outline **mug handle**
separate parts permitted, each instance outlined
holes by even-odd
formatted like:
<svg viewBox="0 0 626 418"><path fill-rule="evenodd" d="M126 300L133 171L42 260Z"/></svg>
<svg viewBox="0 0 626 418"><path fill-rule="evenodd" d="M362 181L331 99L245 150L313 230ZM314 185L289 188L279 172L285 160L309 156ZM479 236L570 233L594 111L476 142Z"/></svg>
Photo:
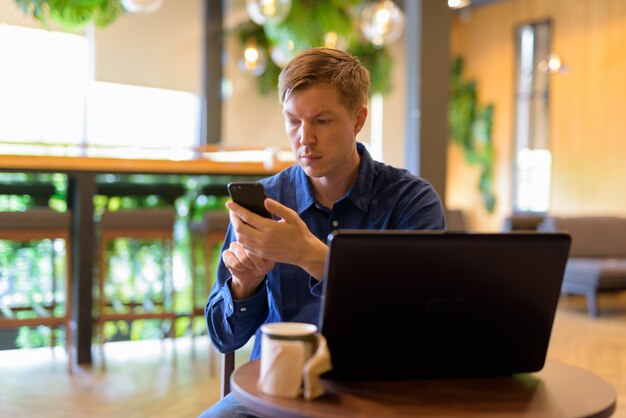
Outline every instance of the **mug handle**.
<svg viewBox="0 0 626 418"><path fill-rule="evenodd" d="M324 389L320 381L320 375L332 369L332 365L326 339L320 334L318 334L316 343L317 347L311 358L304 363L303 370L303 376L304 396L305 400L311 400L320 396L324 393Z"/></svg>

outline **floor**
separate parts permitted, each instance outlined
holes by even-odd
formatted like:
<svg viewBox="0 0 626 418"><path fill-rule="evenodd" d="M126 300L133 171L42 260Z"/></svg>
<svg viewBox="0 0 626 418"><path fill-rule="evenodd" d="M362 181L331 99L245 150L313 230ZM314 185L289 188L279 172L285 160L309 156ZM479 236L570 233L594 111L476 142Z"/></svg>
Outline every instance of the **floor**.
<svg viewBox="0 0 626 418"><path fill-rule="evenodd" d="M0 352L0 395L1 415L15 417L130 417L195 417L219 398L219 374L217 370L212 377L209 367L208 341L206 337L196 339L197 357L192 359L190 339L177 339L175 351L170 341L155 341L124 343L108 343L105 347L106 368L95 351L95 364L90 368L78 368L72 376L67 375L66 355L60 348L54 352L50 349L18 350ZM601 317L594 319L586 315L584 299L577 297L563 297L556 318L548 355L549 359L577 366L595 372L614 385L618 394L618 406L614 417L626 418L626 291L620 294L603 296L600 301ZM249 346L238 352L237 364L242 364L249 353Z"/></svg>
<svg viewBox="0 0 626 418"><path fill-rule="evenodd" d="M58 347L53 353L51 349L16 350L0 352L0 416L23 417L77 418L122 417L132 418L139 417L194 417L219 399L219 370L209 371L208 337L196 338L196 359L192 358L191 342L188 338L177 339L174 351L171 341L116 342L105 344L105 367L99 358L99 350L94 350L94 364L91 368L77 367L72 376L68 376L65 352ZM249 348L238 353L237 364L243 364L249 354Z"/></svg>
<svg viewBox="0 0 626 418"><path fill-rule="evenodd" d="M554 326L548 353L548 359L558 361L591 371L602 377L615 387L618 399L616 413L612 416L620 418L626 418L626 292L601 295L599 302L600 317L592 318L587 315L585 299L578 296L565 296L561 298Z"/></svg>

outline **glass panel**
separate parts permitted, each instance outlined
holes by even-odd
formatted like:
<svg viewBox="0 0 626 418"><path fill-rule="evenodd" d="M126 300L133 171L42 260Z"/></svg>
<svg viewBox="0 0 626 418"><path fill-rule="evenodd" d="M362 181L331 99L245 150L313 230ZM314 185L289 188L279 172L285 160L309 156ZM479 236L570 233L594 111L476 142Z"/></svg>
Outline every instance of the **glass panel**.
<svg viewBox="0 0 626 418"><path fill-rule="evenodd" d="M513 207L515 212L523 211L544 212L550 210L551 155L549 148L549 72L545 68L545 63L550 54L550 43L551 23L546 21L521 26L516 29L516 71L515 122L514 195Z"/></svg>
<svg viewBox="0 0 626 418"><path fill-rule="evenodd" d="M89 90L88 143L95 145L114 145L161 149L176 148L191 148L197 145L198 135L198 95L190 93L161 89L102 82L93 82Z"/></svg>
<svg viewBox="0 0 626 418"><path fill-rule="evenodd" d="M123 146L129 148L122 151L122 155L128 157L171 158L185 159L194 156L189 149L198 145L199 133L199 95L187 92L92 81L89 75L89 42L86 36L0 24L0 132L0 142L11 147L12 153L24 153L53 155L64 148L40 144L85 144L102 146L103 155L111 156L109 146ZM154 148L153 155L146 155L146 150L133 152L137 147ZM189 150L180 154L173 153L172 148ZM23 142L36 144L23 147Z"/></svg>
<svg viewBox="0 0 626 418"><path fill-rule="evenodd" d="M83 136L83 122L85 90L88 72L87 39L83 36L0 24L0 108L0 140L11 141L73 143L81 143Z"/></svg>

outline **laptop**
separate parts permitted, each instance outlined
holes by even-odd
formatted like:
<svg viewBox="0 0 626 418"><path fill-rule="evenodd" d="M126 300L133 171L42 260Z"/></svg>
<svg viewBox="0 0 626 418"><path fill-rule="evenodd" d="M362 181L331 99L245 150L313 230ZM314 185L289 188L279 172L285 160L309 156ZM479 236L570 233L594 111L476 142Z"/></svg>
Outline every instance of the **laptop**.
<svg viewBox="0 0 626 418"><path fill-rule="evenodd" d="M327 339L334 369L322 377L338 380L368 380L504 376L516 373L539 371L543 368L571 240L568 234L559 233L466 233L406 231L339 230L330 235L319 330Z"/></svg>

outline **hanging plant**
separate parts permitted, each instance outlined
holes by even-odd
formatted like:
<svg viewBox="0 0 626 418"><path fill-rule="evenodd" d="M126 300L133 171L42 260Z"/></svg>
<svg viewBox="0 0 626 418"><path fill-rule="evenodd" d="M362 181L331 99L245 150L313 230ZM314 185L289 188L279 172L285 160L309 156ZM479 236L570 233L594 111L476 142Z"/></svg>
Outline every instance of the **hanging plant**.
<svg viewBox="0 0 626 418"><path fill-rule="evenodd" d="M384 46L376 46L361 36L357 23L358 10L361 0L325 0L311 1L293 1L289 13L285 19L279 22L270 22L260 25L250 20L240 23L233 31L244 49L253 39L256 46L264 49L268 56L264 71L258 77L259 92L265 94L276 90L280 68L275 61L283 65L299 52L309 48L323 46L333 42L328 39L329 33L334 39L336 48L343 49L359 58L363 65L369 70L371 77L371 94L377 93L384 94L391 90L391 82L392 60ZM277 53L282 53L282 58L277 57ZM276 49L282 47L282 51Z"/></svg>
<svg viewBox="0 0 626 418"><path fill-rule="evenodd" d="M467 162L471 165L477 165L481 168L478 188L481 193L483 203L487 212L493 213L496 203L496 199L493 189L493 171L494 153L492 137L492 130L494 106L490 104L482 106L478 104L476 82L462 80L463 62L462 58L456 58L452 61L451 72L451 85L448 120L450 134L453 142L461 148Z"/></svg>
<svg viewBox="0 0 626 418"><path fill-rule="evenodd" d="M96 26L103 27L109 25L118 17L126 12L120 0L14 0L16 4L23 12L39 21L42 25L46 26L53 22L59 24L66 29L74 31L82 30L88 23L93 22Z"/></svg>

